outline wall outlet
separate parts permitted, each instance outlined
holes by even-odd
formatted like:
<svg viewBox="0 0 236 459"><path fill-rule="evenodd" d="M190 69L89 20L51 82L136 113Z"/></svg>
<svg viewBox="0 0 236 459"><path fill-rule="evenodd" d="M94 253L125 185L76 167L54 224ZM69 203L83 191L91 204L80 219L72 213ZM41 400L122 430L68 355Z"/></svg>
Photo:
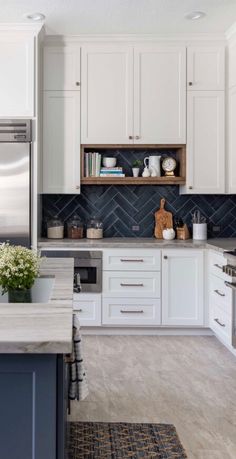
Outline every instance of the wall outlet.
<svg viewBox="0 0 236 459"><path fill-rule="evenodd" d="M132 231L135 231L136 232L140 230L140 226L138 225L134 225L131 227Z"/></svg>
<svg viewBox="0 0 236 459"><path fill-rule="evenodd" d="M213 225L212 227L212 231L215 233L219 233L221 230L221 229L220 225Z"/></svg>

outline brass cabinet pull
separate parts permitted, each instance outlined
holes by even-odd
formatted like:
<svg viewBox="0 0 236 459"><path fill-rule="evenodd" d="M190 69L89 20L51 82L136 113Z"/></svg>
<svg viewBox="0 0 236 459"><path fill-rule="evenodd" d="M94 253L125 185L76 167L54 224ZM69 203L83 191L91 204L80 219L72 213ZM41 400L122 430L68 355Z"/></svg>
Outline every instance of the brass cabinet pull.
<svg viewBox="0 0 236 459"><path fill-rule="evenodd" d="M217 267L217 268L222 270L223 267L220 265L216 263L215 262L214 266Z"/></svg>
<svg viewBox="0 0 236 459"><path fill-rule="evenodd" d="M221 323L218 318L215 318L214 321L222 327L225 327L225 324Z"/></svg>
<svg viewBox="0 0 236 459"><path fill-rule="evenodd" d="M121 258L120 261L123 262L143 262L144 260L140 258L141 259L125 259Z"/></svg>
<svg viewBox="0 0 236 459"><path fill-rule="evenodd" d="M136 313L141 314L139 313L144 313L144 311L142 310L122 310L121 308L120 313Z"/></svg>
<svg viewBox="0 0 236 459"><path fill-rule="evenodd" d="M218 289L215 289L214 292L220 296L223 297L225 296L225 294L220 292Z"/></svg>
<svg viewBox="0 0 236 459"><path fill-rule="evenodd" d="M120 283L120 286L125 287L142 287L145 285L142 283Z"/></svg>

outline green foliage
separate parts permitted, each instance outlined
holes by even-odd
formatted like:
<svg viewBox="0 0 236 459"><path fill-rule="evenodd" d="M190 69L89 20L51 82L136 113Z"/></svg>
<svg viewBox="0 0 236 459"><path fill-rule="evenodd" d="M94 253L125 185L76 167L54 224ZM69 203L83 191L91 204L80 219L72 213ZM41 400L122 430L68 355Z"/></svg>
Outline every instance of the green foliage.
<svg viewBox="0 0 236 459"><path fill-rule="evenodd" d="M140 160L134 160L132 164L132 167L135 168L140 168L142 165L142 161Z"/></svg>
<svg viewBox="0 0 236 459"><path fill-rule="evenodd" d="M30 289L33 285L36 277L38 276L40 264L40 258L36 252L21 246L16 246L10 245L8 243L0 245L0 284L2 288L2 294L3 294L10 290L21 290Z"/></svg>

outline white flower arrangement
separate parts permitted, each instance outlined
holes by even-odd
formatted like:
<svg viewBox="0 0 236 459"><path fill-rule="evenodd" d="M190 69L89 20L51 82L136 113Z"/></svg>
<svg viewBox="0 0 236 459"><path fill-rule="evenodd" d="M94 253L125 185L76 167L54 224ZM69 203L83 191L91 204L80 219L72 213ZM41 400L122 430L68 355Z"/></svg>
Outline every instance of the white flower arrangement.
<svg viewBox="0 0 236 459"><path fill-rule="evenodd" d="M40 256L34 251L26 248L26 247L10 245L9 243L4 243L0 245L0 284L2 288L2 294L3 294L12 290L25 290L30 289L33 285L35 280L39 273L40 262L41 260Z"/></svg>

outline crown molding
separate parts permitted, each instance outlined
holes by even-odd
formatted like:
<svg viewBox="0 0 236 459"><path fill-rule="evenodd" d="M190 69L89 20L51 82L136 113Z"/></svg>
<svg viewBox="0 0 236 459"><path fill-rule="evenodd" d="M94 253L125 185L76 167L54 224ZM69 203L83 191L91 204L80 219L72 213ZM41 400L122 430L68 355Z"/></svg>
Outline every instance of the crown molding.
<svg viewBox="0 0 236 459"><path fill-rule="evenodd" d="M225 34L209 34L204 33L200 34L168 34L164 35L152 34L91 34L69 35L45 35L45 44L52 45L56 43L61 44L70 44L96 42L110 43L111 42L127 42L131 43L146 42L179 42L186 43L200 41L204 41L225 43L226 39Z"/></svg>
<svg viewBox="0 0 236 459"><path fill-rule="evenodd" d="M0 26L0 32L12 33L15 32L29 32L33 33L38 34L43 27L44 25L43 21L38 23L1 23Z"/></svg>

